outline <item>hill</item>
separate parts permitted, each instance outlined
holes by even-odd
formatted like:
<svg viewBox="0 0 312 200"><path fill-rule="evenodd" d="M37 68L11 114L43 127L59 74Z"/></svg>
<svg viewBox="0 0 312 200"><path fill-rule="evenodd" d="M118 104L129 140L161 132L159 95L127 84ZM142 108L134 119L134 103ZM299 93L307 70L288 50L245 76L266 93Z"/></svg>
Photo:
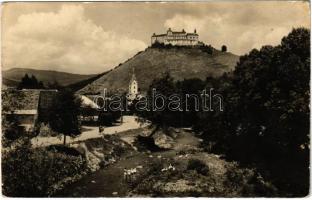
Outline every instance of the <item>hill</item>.
<svg viewBox="0 0 312 200"><path fill-rule="evenodd" d="M2 81L3 85L1 86L10 87L16 87L18 85L18 81L11 80L6 78L2 77Z"/></svg>
<svg viewBox="0 0 312 200"><path fill-rule="evenodd" d="M96 76L96 74L87 75L75 74L63 72L54 71L46 70L39 70L24 68L14 68L2 72L3 85L14 87L15 86L19 83L22 77L26 74L30 75L28 76L34 75L38 80L43 82L45 85L49 83L52 83L56 81L61 85L65 86L71 84Z"/></svg>
<svg viewBox="0 0 312 200"><path fill-rule="evenodd" d="M109 91L116 91L123 92L127 91L132 72L132 68L134 68L135 74L139 84L140 89L142 92L146 91L153 80L162 76L165 72L169 72L175 80L194 78L199 78L203 80L208 76L212 76L216 77L221 75L225 72L233 70L239 58L238 56L231 53L218 51L214 49L212 54L207 53L205 50L199 47L195 48L185 47L161 48L155 48L149 47L144 51L137 54L122 64L116 67L111 71L80 90L79 93L84 94L95 94L101 92L105 87Z"/></svg>
<svg viewBox="0 0 312 200"><path fill-rule="evenodd" d="M66 87L69 88L74 91L77 91L83 88L87 85L90 84L97 79L106 74L110 72L108 71L105 72L94 76L93 76L90 78L82 80L83 81L76 82L72 84L67 85Z"/></svg>

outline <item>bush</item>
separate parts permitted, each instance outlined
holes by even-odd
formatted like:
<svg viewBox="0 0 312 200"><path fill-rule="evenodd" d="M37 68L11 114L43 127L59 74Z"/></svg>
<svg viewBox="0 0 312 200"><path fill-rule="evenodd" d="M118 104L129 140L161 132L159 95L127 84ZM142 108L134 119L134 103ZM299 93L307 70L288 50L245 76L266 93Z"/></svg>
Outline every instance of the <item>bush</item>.
<svg viewBox="0 0 312 200"><path fill-rule="evenodd" d="M254 169L247 169L239 168L238 165L234 165L230 167L226 171L225 176L226 178L224 183L225 185L228 189L228 193L234 193L239 196L247 196L251 197L255 196L266 197L272 197L277 195L277 189L269 182L265 181L261 175Z"/></svg>
<svg viewBox="0 0 312 200"><path fill-rule="evenodd" d="M98 124L104 126L111 126L116 122L119 117L120 119L120 112L101 112L98 117Z"/></svg>
<svg viewBox="0 0 312 200"><path fill-rule="evenodd" d="M49 125L50 124L40 123L38 126L39 136L46 137L52 136L56 136L59 134L55 132L54 132Z"/></svg>
<svg viewBox="0 0 312 200"><path fill-rule="evenodd" d="M198 159L191 159L188 161L187 170L194 170L198 173L206 176L207 175L209 174L209 167L205 164L206 163Z"/></svg>
<svg viewBox="0 0 312 200"><path fill-rule="evenodd" d="M204 45L199 48L202 50L202 51L211 55L213 54L214 48L210 45Z"/></svg>
<svg viewBox="0 0 312 200"><path fill-rule="evenodd" d="M227 46L223 45L222 44L221 51L223 52L227 52Z"/></svg>
<svg viewBox="0 0 312 200"><path fill-rule="evenodd" d="M142 151L146 151L146 150L154 152L160 151L163 149L161 148L155 144L154 138L152 137L146 136L148 137L144 136L138 135L135 140L134 143L134 144L138 149L138 150Z"/></svg>
<svg viewBox="0 0 312 200"><path fill-rule="evenodd" d="M46 149L32 149L27 145L25 144L2 156L2 183L3 195L11 197L46 197L51 195L54 191L58 189L59 183L66 178L73 177L86 171L86 164L82 156L73 156L63 153L50 151Z"/></svg>

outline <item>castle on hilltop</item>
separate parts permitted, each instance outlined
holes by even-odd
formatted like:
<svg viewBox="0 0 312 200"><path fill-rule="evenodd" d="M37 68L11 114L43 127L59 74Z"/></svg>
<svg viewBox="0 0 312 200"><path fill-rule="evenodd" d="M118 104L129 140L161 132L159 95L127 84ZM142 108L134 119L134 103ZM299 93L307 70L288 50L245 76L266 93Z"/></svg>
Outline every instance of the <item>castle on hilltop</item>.
<svg viewBox="0 0 312 200"><path fill-rule="evenodd" d="M166 45L170 44L176 46L193 46L198 45L200 44L198 40L198 35L195 28L194 33L186 33L184 29L180 32L172 31L171 28L169 28L166 34L161 34L157 35L154 33L151 38L151 43L152 45L156 43L164 44Z"/></svg>

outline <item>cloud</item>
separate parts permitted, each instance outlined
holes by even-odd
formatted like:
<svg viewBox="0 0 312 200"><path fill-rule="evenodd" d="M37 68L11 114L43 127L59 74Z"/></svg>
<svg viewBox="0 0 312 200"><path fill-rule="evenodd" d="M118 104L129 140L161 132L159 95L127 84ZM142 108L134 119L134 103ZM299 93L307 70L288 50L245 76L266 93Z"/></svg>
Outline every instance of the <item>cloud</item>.
<svg viewBox="0 0 312 200"><path fill-rule="evenodd" d="M178 13L164 22L164 27L168 28L170 27L176 30L182 30L183 28L190 32L196 28L199 35L199 39L208 44L210 44L216 48L221 48L222 45L228 45L228 50L237 54L243 54L248 52L253 48L259 48L264 45L276 45L280 43L282 37L288 34L292 28L305 26L304 27L310 28L309 5L308 3L296 2L246 2L245 4L231 3L214 3L203 5L201 9L196 12L186 14L182 13Z"/></svg>
<svg viewBox="0 0 312 200"><path fill-rule="evenodd" d="M125 35L112 31L104 31L103 27L97 25L86 17L83 6L71 5L64 5L56 12L35 12L19 16L16 24L4 31L3 38L3 65L4 69L16 67L57 70L62 71L85 74L103 72L111 68L142 50L147 46L143 41L130 38Z"/></svg>

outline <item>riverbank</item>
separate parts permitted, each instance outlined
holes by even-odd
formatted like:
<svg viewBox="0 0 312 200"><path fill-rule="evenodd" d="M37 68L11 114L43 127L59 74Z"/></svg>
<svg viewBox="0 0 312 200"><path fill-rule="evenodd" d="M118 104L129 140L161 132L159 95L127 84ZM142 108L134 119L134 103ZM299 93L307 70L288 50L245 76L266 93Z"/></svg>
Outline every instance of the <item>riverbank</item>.
<svg viewBox="0 0 312 200"><path fill-rule="evenodd" d="M66 187L55 195L59 197L135 197L142 196L173 197L200 196L207 197L212 196L216 197L257 196L267 194L274 195L275 189L270 183L265 181L255 169L251 169L241 168L237 163L226 161L218 155L206 153L201 147L201 140L194 136L193 131L178 129L171 129L171 148L155 152L148 150L142 150L136 139L139 134L150 131L146 128L141 129L131 130L116 135L122 140L127 141L129 145L135 147L134 149L141 149L128 154L124 154L119 160L100 169L84 177L78 181Z"/></svg>

